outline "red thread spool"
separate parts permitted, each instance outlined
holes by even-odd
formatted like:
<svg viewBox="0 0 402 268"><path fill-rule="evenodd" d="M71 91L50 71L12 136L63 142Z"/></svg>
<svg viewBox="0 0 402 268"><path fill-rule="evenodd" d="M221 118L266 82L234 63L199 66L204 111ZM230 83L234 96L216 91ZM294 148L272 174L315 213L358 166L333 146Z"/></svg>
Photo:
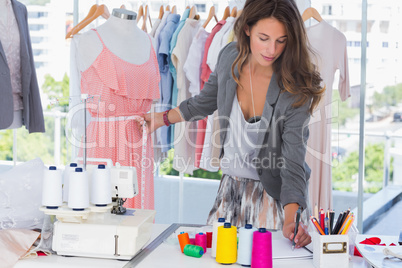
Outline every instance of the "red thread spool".
<svg viewBox="0 0 402 268"><path fill-rule="evenodd" d="M214 233L210 232L206 232L207 240L207 248L211 248L212 246L212 234Z"/></svg>
<svg viewBox="0 0 402 268"><path fill-rule="evenodd" d="M181 232L178 236L178 238L180 246L182 253L184 253L184 247L188 244L190 244L190 239L188 233Z"/></svg>
<svg viewBox="0 0 402 268"><path fill-rule="evenodd" d="M196 234L195 237L195 245L201 246L203 249L205 254L207 251L207 239L206 234L205 234L201 232L201 233Z"/></svg>
<svg viewBox="0 0 402 268"><path fill-rule="evenodd" d="M190 244L192 245L196 245L195 242L195 238L190 238Z"/></svg>

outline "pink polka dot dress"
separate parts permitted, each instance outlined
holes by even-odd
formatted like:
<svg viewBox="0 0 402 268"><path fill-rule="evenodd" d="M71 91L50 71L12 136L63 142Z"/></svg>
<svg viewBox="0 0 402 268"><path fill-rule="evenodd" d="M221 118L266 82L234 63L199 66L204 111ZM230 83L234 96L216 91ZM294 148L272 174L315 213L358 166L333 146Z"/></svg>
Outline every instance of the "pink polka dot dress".
<svg viewBox="0 0 402 268"><path fill-rule="evenodd" d="M107 158L112 160L114 165L118 162L122 166L136 167L140 194L126 201L124 206L130 208L141 208L141 177L142 169L145 169L144 209L154 209L153 154L151 135L147 136L146 151L146 158L142 162L142 149L143 137L134 118L150 111L153 100L160 98L158 85L160 77L156 56L152 46L149 61L139 65L130 63L113 54L105 45L98 32L95 30L103 46L102 51L91 66L81 73L81 93L89 95L90 100L87 106L92 118L87 128L87 158Z"/></svg>

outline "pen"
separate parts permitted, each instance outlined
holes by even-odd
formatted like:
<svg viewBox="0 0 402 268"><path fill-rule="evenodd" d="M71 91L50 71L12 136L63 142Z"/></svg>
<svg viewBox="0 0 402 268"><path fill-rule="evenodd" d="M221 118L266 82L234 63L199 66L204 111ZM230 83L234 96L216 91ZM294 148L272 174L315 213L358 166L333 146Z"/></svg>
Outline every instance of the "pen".
<svg viewBox="0 0 402 268"><path fill-rule="evenodd" d="M325 230L324 228L325 235L329 235L328 221L328 217L325 217L324 223L325 225Z"/></svg>
<svg viewBox="0 0 402 268"><path fill-rule="evenodd" d="M300 218L301 210L302 209L300 205L296 213L296 222L295 226L294 235L292 243L292 250L294 250L295 246L295 238L297 234Z"/></svg>
<svg viewBox="0 0 402 268"><path fill-rule="evenodd" d="M332 232L330 233L337 234L337 230L339 227L340 223L342 220L342 218L344 214L342 211L339 215L335 225L333 228Z"/></svg>
<svg viewBox="0 0 402 268"><path fill-rule="evenodd" d="M330 215L330 225L329 223L330 230L331 235L333 232L334 224L334 220L335 214L334 210L331 210Z"/></svg>

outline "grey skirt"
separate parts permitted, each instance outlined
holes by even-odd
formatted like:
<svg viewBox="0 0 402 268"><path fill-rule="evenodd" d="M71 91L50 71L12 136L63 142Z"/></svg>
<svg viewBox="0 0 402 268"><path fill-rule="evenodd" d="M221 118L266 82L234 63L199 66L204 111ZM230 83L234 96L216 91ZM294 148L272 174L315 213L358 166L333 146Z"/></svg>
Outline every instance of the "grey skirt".
<svg viewBox="0 0 402 268"><path fill-rule="evenodd" d="M214 221L221 217L235 226L242 227L246 224L252 224L254 227L259 228L263 227L269 229L282 229L284 218L284 212L281 203L268 195L260 181L251 179L237 177L224 174L222 177L216 199L208 217L207 224L212 225Z"/></svg>

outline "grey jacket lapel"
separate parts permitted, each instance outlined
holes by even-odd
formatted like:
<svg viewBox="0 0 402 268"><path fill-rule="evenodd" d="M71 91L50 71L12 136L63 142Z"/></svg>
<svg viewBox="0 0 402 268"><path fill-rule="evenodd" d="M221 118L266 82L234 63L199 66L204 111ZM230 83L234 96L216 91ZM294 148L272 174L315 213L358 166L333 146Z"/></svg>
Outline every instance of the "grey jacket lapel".
<svg viewBox="0 0 402 268"><path fill-rule="evenodd" d="M273 73L269 86L264 107L260 125L260 130L258 134L258 138L257 145L260 147L257 147L257 157L259 154L260 150L262 146L266 146L263 143L265 135L268 134L270 125L274 110L274 107L281 91L278 84L275 73Z"/></svg>
<svg viewBox="0 0 402 268"><path fill-rule="evenodd" d="M229 119L232 108L234 98L237 87L237 84L233 77L232 73L229 78L226 82L225 94L225 98L222 111L219 115L220 119L221 117L220 124L220 129L224 131L221 132L221 142L223 145L226 137L227 130L226 132L229 123ZM239 73L236 65L234 71L235 75L235 76L239 77Z"/></svg>
<svg viewBox="0 0 402 268"><path fill-rule="evenodd" d="M25 33L24 20L23 15L24 17L23 10L18 6L13 4L13 8L15 16L18 26L20 34L20 46L21 62L27 62L28 57L27 52L26 43L27 45L27 40L25 40ZM14 2L13 0L12 3Z"/></svg>
<svg viewBox="0 0 402 268"><path fill-rule="evenodd" d="M28 35L27 31L28 31L25 26L24 11L21 6L17 5L14 4L14 1L12 1L13 5L13 8L16 20L18 25L20 37L20 57L21 63L27 63L31 60L28 54L28 49L27 45L28 41L26 39ZM22 85L23 91L25 90L23 89L29 89L29 85L24 83L30 83L30 81L26 79L26 77L30 77L31 73L31 68L30 64L22 64L21 66L22 80ZM26 93L27 95L27 91L22 93Z"/></svg>
<svg viewBox="0 0 402 268"><path fill-rule="evenodd" d="M4 61L8 67L7 62L7 61L5 53L1 43L1 40L0 43L0 54L4 60Z"/></svg>

